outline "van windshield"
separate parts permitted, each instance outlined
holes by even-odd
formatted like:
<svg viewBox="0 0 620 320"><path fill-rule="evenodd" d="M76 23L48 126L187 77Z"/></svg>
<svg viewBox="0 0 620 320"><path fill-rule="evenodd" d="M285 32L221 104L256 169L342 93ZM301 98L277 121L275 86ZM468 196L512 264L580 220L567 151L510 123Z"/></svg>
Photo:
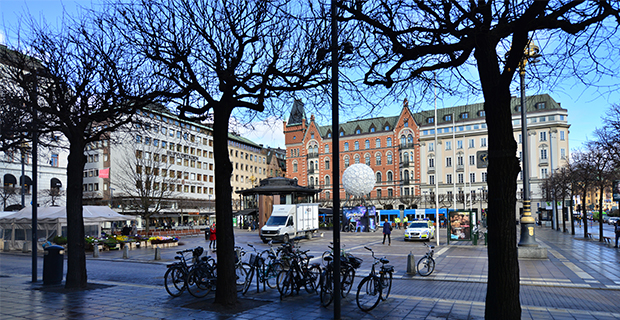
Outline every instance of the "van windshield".
<svg viewBox="0 0 620 320"><path fill-rule="evenodd" d="M286 223L287 217L288 216L271 216L266 223L267 226L274 226L283 225Z"/></svg>

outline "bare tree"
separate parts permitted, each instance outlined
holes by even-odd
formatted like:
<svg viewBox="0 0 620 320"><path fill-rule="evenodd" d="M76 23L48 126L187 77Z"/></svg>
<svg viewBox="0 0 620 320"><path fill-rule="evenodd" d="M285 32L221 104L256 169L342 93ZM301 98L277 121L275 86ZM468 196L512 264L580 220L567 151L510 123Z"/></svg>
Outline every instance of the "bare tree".
<svg viewBox="0 0 620 320"><path fill-rule="evenodd" d="M146 233L148 236L150 229L150 218L160 212L165 202L175 194L174 186L176 182L181 182L177 177L177 173L182 180L184 172L170 170L171 165L166 154L159 154L159 149L151 145L144 145L136 143L129 143L133 148L125 148L119 158L118 171L112 185L121 192L117 195L128 200L134 200L128 203L128 208L136 210L145 223Z"/></svg>
<svg viewBox="0 0 620 320"><path fill-rule="evenodd" d="M232 165L228 157L227 137L229 130L229 120L235 108L243 108L253 114L264 112L267 104L279 104L287 93L321 87L329 82L324 70L329 61L317 58L317 52L327 41L327 21L323 19L314 19L311 14L313 9L294 1L266 1L218 0L212 1L190 0L158 0L127 4L115 4L106 20L114 32L124 36L140 57L153 63L154 76L162 78L175 84L175 91L185 95L185 99L179 101L180 117L201 121L212 115L214 133L216 217L218 232L218 275L215 302L224 305L235 305L237 301L234 268L234 240L232 218L230 176L232 172Z"/></svg>
<svg viewBox="0 0 620 320"><path fill-rule="evenodd" d="M45 189L40 191L40 192L43 197L43 201L46 206L58 206L60 202L60 199L65 196L65 191L60 189L61 188L51 188L49 189Z"/></svg>
<svg viewBox="0 0 620 320"><path fill-rule="evenodd" d="M17 197L19 193L19 189L9 185L4 185L6 186L0 186L0 200L2 200L3 206L3 210L7 209L8 205L11 205L11 202Z"/></svg>
<svg viewBox="0 0 620 320"><path fill-rule="evenodd" d="M485 315L487 319L521 319L519 295L519 269L517 257L515 213L516 197L516 179L520 169L516 153L517 145L513 136L510 84L523 60L523 52L530 39L530 32L540 30L550 32L565 41L559 45L572 55L554 55L559 61L557 65L567 65L566 60L581 48L593 48L599 44L613 50L609 37L615 33L613 27L607 30L601 22L609 18L618 19L617 1L503 1L483 0L466 2L456 0L434 1L369 0L365 1L339 1L337 6L344 11L340 19L349 22L360 34L353 47L360 47L360 66L364 68L364 84L384 86L398 93L411 89L428 92L429 86L437 86L449 93L455 92L450 86L457 82L463 95L482 91L489 138L489 156L488 177L489 195L488 238L489 274L487 290ZM472 70L477 70L478 81L471 79ZM603 69L599 71L611 73L613 68ZM586 53L596 57L589 49ZM554 52L564 52L558 48ZM598 63L593 69L603 65Z"/></svg>
<svg viewBox="0 0 620 320"><path fill-rule="evenodd" d="M82 176L86 158L84 154L86 144L108 138L107 134L131 121L131 114L152 100L147 94L155 89L153 80L140 76L143 61L127 51L128 47L107 28L102 28L101 20L84 18L74 19L66 18L60 28L55 30L45 25L37 24L33 18L25 22L26 29L21 30L20 38L22 42L2 56L2 61L7 61L11 68L5 73L10 82L16 86L23 106L34 107L39 115L39 131L40 135L62 133L69 141L69 150L67 170L67 207L68 251L66 288L84 288L87 284L87 277L84 246L84 224L82 212Z"/></svg>

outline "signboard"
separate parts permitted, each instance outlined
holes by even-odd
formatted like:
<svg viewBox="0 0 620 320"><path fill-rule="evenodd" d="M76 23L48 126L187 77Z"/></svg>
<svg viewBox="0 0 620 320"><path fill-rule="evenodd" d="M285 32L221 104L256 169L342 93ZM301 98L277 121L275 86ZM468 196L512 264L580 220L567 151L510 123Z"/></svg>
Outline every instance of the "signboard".
<svg viewBox="0 0 620 320"><path fill-rule="evenodd" d="M449 236L448 243L451 241L472 241L472 230L473 212L467 211L452 211L447 215L449 216L448 223L448 234Z"/></svg>
<svg viewBox="0 0 620 320"><path fill-rule="evenodd" d="M477 151L476 155L477 159L477 168L487 168L488 166L488 150L484 150L480 151Z"/></svg>
<svg viewBox="0 0 620 320"><path fill-rule="evenodd" d="M343 213L346 221L351 221L355 223L356 227L356 231L364 232L370 230L375 230L376 227L374 218L376 214L376 208L373 206L356 206L352 207L343 207Z"/></svg>

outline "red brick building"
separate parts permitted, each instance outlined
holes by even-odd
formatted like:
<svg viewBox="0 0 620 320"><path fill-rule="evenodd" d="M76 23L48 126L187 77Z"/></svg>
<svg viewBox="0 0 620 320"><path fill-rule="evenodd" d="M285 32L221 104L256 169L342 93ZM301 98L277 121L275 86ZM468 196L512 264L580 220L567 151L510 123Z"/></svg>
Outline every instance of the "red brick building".
<svg viewBox="0 0 620 320"><path fill-rule="evenodd" d="M399 115L390 117L381 117L351 121L340 125L338 133L340 137L340 152L338 160L340 161L340 177L349 164L364 163L370 166L375 173L376 183L370 197L378 208L395 207L401 203L398 199L420 195L420 166L419 129L407 104L405 103ZM331 125L321 126L316 123L313 115L307 120L302 101L295 101L288 122L284 122L284 129L287 158L286 178L298 179L298 185L319 187L324 190L318 195L320 200L326 202L325 206L330 206L329 201L333 198L332 173L333 156L332 140L333 134ZM343 201L348 199L341 185L340 196Z"/></svg>

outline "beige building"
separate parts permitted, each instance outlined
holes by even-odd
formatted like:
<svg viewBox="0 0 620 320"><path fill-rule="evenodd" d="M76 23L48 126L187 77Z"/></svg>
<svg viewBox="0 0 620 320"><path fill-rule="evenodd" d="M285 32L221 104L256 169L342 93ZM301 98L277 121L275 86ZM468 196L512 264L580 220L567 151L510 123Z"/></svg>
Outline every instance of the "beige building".
<svg viewBox="0 0 620 320"><path fill-rule="evenodd" d="M258 145L250 140L229 132L228 141L229 158L233 167L233 171L231 176L232 200L233 210L242 210L243 208L241 195L234 192L236 191L252 188L258 186L260 180L269 177L270 168L265 150L262 145Z"/></svg>
<svg viewBox="0 0 620 320"><path fill-rule="evenodd" d="M438 185L439 208L478 209L486 208L488 138L483 103L446 108L437 110L437 120L432 109L415 114L416 120L420 127L421 165L421 189L426 207L434 207L435 181ZM540 207L545 207L545 200L541 191L542 180L549 176L553 170L565 165L569 155L568 132L569 134L568 111L546 94L527 97L526 101L527 109L529 175L531 189L532 209L533 213ZM522 146L520 98L514 97L511 102L514 138L518 144L517 157L522 158ZM523 190L521 173L518 178L517 210L522 207ZM435 143L435 121L437 126L437 143Z"/></svg>

